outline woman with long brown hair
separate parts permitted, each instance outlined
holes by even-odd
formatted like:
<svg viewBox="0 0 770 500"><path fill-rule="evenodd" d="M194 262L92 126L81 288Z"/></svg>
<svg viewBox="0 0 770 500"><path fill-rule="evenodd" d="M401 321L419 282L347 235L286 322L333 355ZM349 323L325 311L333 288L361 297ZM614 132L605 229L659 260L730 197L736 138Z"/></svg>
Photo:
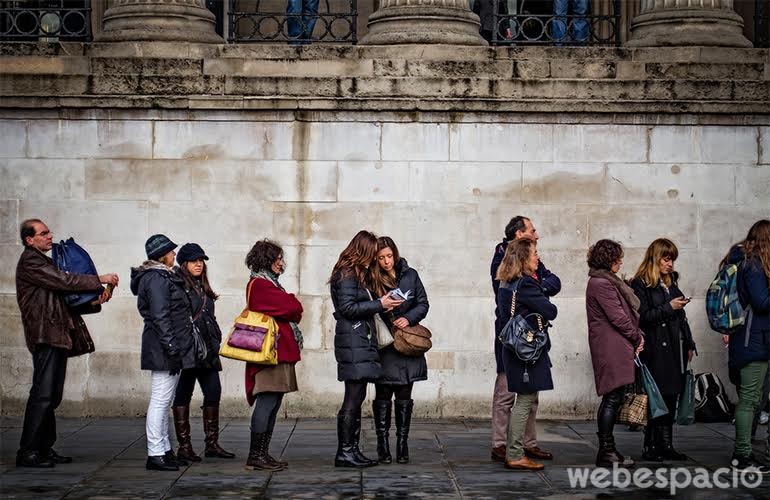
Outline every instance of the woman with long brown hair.
<svg viewBox="0 0 770 500"><path fill-rule="evenodd" d="M411 395L414 382L427 379L427 364L424 354L419 356L407 356L399 353L392 344L383 348L379 352L383 375L376 381L376 394L373 403L373 412L377 437L377 450L379 463L391 463L392 459L390 452L388 437L391 419L391 410L395 404L395 416L397 443L396 458L398 463L405 463L409 462L408 440L413 404ZM426 317L429 307L427 294L416 270L408 266L406 259L402 258L395 243L389 236L379 237L377 243L377 265L372 267L373 289L378 296L383 296L398 288L408 297L403 303L382 317L391 330L416 325Z"/></svg>
<svg viewBox="0 0 770 500"><path fill-rule="evenodd" d="M744 240L732 247L723 263L738 265L737 285L741 304L746 307L746 319L741 329L729 336L729 364L730 378L738 387L739 400L735 413L735 442L732 462L737 469L753 469L763 473L768 473L768 467L753 456L751 443L752 423L760 401L764 378L768 370L768 362L770 352L770 220L761 220L753 224ZM768 455L770 455L770 429L768 435Z"/></svg>
<svg viewBox="0 0 770 500"><path fill-rule="evenodd" d="M375 314L391 310L403 303L387 294L373 301L367 289L371 284L369 268L375 265L377 253L377 238L373 233L363 230L357 233L340 255L332 271L329 282L336 323L334 343L338 372L338 379L345 384L344 400L337 419L338 447L335 459L335 467L369 467L379 463L364 456L359 449L361 421L361 406L365 398L367 384L378 379L382 373L378 351L374 318Z"/></svg>
<svg viewBox="0 0 770 500"><path fill-rule="evenodd" d="M639 356L650 371L669 410L668 414L649 420L645 429L643 459L652 461L675 460L687 460L686 456L678 452L673 446L673 423L678 399L685 386L685 374L696 348L684 309L690 301L678 287L678 274L673 267L678 255L678 248L670 239L660 238L653 241L648 248L631 284L639 301L640 326L645 335L645 347Z"/></svg>

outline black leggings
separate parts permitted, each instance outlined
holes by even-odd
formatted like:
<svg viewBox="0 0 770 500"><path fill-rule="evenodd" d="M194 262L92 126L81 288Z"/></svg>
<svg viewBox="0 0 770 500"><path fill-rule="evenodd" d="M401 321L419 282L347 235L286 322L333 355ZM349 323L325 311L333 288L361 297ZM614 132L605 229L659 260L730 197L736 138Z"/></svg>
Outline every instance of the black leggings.
<svg viewBox="0 0 770 500"><path fill-rule="evenodd" d="M617 417L618 411L623 401L626 390L626 386L621 386L608 393L604 394L597 413L597 417L598 433L605 435L612 435L615 422Z"/></svg>
<svg viewBox="0 0 770 500"><path fill-rule="evenodd" d="M343 403L340 411L344 413L355 413L360 412L362 404L365 399L367 386L368 382L364 381L345 381L345 390Z"/></svg>
<svg viewBox="0 0 770 500"><path fill-rule="evenodd" d="M257 394L251 419L251 431L257 433L264 433L273 431L276 421L278 412L282 403L283 393L271 392L263 392Z"/></svg>
<svg viewBox="0 0 770 500"><path fill-rule="evenodd" d="M221 395L221 384L217 368L190 368L192 369L182 369L177 386L174 399L173 406L189 406L192 398L196 380L198 381L204 396L203 403L203 407L208 407L219 406Z"/></svg>
<svg viewBox="0 0 770 500"><path fill-rule="evenodd" d="M375 400L381 400L390 401L395 396L395 400L411 400L411 396L413 385L413 383L409 383L404 385L395 385L375 384L376 393Z"/></svg>

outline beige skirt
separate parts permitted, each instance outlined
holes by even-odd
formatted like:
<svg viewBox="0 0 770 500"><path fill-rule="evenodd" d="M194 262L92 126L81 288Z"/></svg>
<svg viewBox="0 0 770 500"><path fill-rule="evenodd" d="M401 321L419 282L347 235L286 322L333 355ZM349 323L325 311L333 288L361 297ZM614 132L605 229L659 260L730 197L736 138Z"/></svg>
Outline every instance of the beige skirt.
<svg viewBox="0 0 770 500"><path fill-rule="evenodd" d="M265 367L255 374L255 385L252 394L257 394L263 392L273 392L284 393L293 392L298 390L295 368L295 363L280 363L276 365Z"/></svg>

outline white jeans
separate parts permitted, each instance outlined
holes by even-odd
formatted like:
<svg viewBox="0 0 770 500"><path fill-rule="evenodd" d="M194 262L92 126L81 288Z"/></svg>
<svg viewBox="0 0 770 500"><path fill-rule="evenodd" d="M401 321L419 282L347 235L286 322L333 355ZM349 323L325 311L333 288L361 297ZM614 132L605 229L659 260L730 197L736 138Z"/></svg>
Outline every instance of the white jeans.
<svg viewBox="0 0 770 500"><path fill-rule="evenodd" d="M178 374L173 376L167 371L151 371L151 395L146 418L146 429L148 456L162 456L167 451L172 449L169 438L168 414L179 378Z"/></svg>

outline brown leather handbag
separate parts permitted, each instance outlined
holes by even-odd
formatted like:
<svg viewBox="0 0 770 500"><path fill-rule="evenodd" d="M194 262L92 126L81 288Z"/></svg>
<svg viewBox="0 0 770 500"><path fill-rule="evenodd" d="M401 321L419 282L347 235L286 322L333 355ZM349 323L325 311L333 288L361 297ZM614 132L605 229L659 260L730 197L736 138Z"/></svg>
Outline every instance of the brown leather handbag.
<svg viewBox="0 0 770 500"><path fill-rule="evenodd" d="M398 328L394 327L393 335L394 339L393 345L398 352L406 356L417 357L422 355L432 347L432 343L431 339L432 335L429 329L418 324L413 326L408 326L404 328Z"/></svg>

